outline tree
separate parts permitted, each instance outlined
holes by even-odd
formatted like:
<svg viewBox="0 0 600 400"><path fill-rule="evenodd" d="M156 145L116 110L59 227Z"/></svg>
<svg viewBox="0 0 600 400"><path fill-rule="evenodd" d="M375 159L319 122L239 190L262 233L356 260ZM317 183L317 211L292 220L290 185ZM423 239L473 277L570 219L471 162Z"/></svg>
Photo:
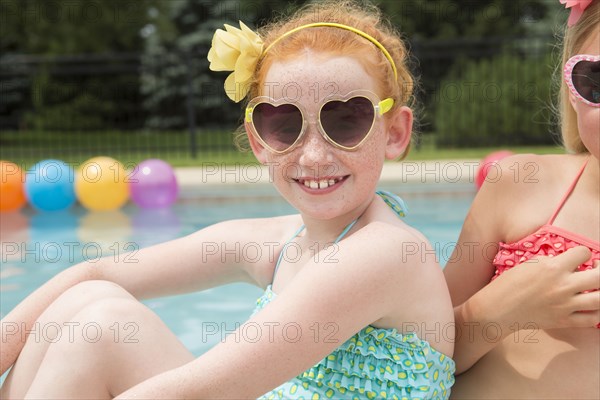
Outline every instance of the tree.
<svg viewBox="0 0 600 400"><path fill-rule="evenodd" d="M12 124L25 124L42 129L89 129L105 127L115 121L128 120L128 115L139 101L136 60L134 55L141 51L144 43L139 33L149 22L148 9L161 1L157 0L142 0L134 2L121 2L117 0L96 0L92 1L58 0L50 2L43 0L3 0L0 4L2 17L0 32L0 63L3 73L1 110L8 115L13 114ZM120 57L91 57L90 54L118 53ZM100 75L110 69L114 72L108 75Z"/></svg>
<svg viewBox="0 0 600 400"><path fill-rule="evenodd" d="M271 0L238 0L214 1L183 0L168 2L168 7L161 13L155 13L153 27L148 32L143 60L142 91L145 97L144 105L149 114L146 127L158 129L185 127L187 122L186 107L192 96L193 109L205 127L216 124L226 124L231 126L238 122L240 113L239 105L234 104L227 98L223 89L223 84L226 74L209 71L206 58L215 30L223 27L224 23L237 26L240 20L252 27L257 25L270 17L274 11L288 8L290 4Z"/></svg>
<svg viewBox="0 0 600 400"><path fill-rule="evenodd" d="M379 0L379 5L408 40L413 58L413 71L420 79L419 100L427 111L420 119L424 131L433 132L448 128L438 124L445 118L437 118L435 114L440 107L447 111L448 106L439 102L444 100L441 83L455 78L472 63L496 58L508 53L524 59L532 58L536 59L552 51L552 47L548 46L540 49L538 45L540 36L548 38L548 42L553 42L551 36L556 26L557 17L565 11L558 2L550 2L546 0L433 0L429 1L413 0ZM457 112L461 112L458 104L453 104ZM535 64L524 62L525 67Z"/></svg>
<svg viewBox="0 0 600 400"><path fill-rule="evenodd" d="M427 39L479 38L501 36L516 36L528 33L532 26L546 19L553 6L546 0L399 0L380 0L376 1L397 27L413 41Z"/></svg>

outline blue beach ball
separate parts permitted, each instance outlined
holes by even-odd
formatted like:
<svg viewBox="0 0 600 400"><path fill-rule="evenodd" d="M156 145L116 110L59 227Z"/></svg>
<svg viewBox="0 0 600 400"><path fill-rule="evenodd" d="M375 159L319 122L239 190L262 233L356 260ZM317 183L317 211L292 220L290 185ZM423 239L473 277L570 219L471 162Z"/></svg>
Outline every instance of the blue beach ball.
<svg viewBox="0 0 600 400"><path fill-rule="evenodd" d="M64 210L72 206L76 200L74 189L74 170L63 161L50 159L39 162L27 171L25 182L25 193L28 200L32 207L41 211L55 211Z"/></svg>

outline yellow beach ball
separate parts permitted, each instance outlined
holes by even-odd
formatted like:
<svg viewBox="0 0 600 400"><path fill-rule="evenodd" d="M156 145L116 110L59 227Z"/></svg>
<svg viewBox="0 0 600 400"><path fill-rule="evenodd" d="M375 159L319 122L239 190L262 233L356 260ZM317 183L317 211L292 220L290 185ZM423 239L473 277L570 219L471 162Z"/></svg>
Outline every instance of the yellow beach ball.
<svg viewBox="0 0 600 400"><path fill-rule="evenodd" d="M127 181L127 173L121 162L109 157L95 157L84 162L77 172L75 182L75 189L76 195L81 204L89 210L100 211L118 209L126 203L129 197L129 191Z"/></svg>

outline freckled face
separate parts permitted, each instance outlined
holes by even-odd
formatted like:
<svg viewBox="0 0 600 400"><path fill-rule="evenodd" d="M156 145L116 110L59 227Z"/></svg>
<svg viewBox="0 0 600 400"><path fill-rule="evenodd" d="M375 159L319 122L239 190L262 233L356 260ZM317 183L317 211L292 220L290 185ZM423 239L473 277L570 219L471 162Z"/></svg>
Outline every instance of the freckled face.
<svg viewBox="0 0 600 400"><path fill-rule="evenodd" d="M579 133L583 143L591 154L600 160L600 108L590 106L570 95L571 102L577 114L577 120ZM583 46L578 53L583 54L598 55L600 51L600 33L596 33L585 41Z"/></svg>
<svg viewBox="0 0 600 400"><path fill-rule="evenodd" d="M356 210L363 210L372 200L385 158L386 138L384 118L376 118L374 127L368 139L355 151L346 151L335 147L326 141L319 131L317 116L324 99L334 93L344 95L355 90L368 90L379 95L376 83L357 60L351 57L334 56L308 51L300 56L289 61L273 63L266 76L261 95L297 103L305 112L308 126L301 143L289 153L282 155L273 154L264 149L257 155L261 161L269 163L273 181L276 187L286 200L303 214L320 219L327 219L346 214L356 214Z"/></svg>

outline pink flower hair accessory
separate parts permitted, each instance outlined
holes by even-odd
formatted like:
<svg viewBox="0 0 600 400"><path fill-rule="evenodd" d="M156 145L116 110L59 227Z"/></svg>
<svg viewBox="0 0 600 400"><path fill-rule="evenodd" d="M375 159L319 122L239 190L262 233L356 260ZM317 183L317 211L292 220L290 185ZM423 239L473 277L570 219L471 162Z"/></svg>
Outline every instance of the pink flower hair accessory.
<svg viewBox="0 0 600 400"><path fill-rule="evenodd" d="M560 0L561 4L565 5L565 8L569 9L570 7L571 11L568 21L568 27L571 27L577 23L581 17L586 8L590 6L593 0Z"/></svg>

